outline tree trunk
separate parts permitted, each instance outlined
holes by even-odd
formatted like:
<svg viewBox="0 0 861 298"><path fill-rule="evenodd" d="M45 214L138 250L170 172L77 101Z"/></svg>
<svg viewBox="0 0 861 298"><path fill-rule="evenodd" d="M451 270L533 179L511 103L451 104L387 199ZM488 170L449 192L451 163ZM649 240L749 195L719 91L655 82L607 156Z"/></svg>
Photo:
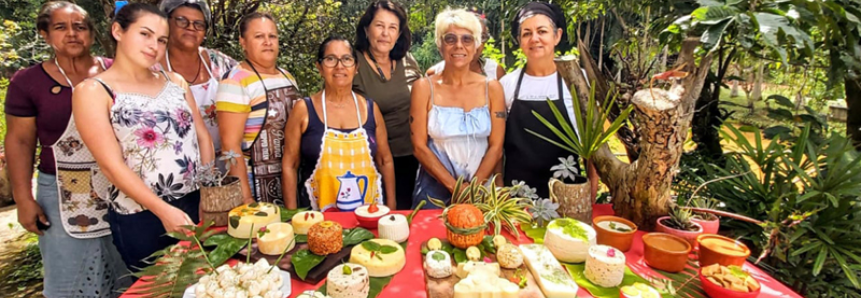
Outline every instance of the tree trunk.
<svg viewBox="0 0 861 298"><path fill-rule="evenodd" d="M852 79L847 76L844 81L846 98L845 98L848 109L848 116L846 122L846 129L847 137L852 139L856 147L861 151L861 77Z"/></svg>
<svg viewBox="0 0 861 298"><path fill-rule="evenodd" d="M711 56L702 57L700 66L696 66L696 62L693 53L699 42L696 38L685 40L677 65L685 65L682 71L688 71L689 75L673 85L669 91L661 89L641 90L634 95L631 102L636 107L633 116L639 138L640 156L635 162L625 163L616 158L605 143L592 158L596 169L601 178L610 190L616 215L629 219L644 230L652 230L658 217L666 215L671 205L670 191L691 122L696 101L703 89L703 83L709 71ZM589 88L576 59L572 57L564 57L556 61L559 71L568 82L572 83L582 106L587 106ZM593 59L581 51L581 56L588 72L595 67ZM605 98L606 93L602 94L596 90L596 98Z"/></svg>
<svg viewBox="0 0 861 298"><path fill-rule="evenodd" d="M701 92L697 93L699 97L696 101L695 114L692 126L692 139L697 145L696 151L701 154L713 159L720 159L723 154L722 148L720 142L720 135L719 130L724 120L724 118L719 107L720 93L721 83L737 51L736 49L731 50L725 57L723 53L725 49L720 49L718 54L719 60L717 72L712 75L706 75L705 82L702 86Z"/></svg>
<svg viewBox="0 0 861 298"><path fill-rule="evenodd" d="M753 87L751 101L754 102L762 100L762 89L764 73L764 69L765 63L760 60L758 67L755 80L751 81L754 85Z"/></svg>

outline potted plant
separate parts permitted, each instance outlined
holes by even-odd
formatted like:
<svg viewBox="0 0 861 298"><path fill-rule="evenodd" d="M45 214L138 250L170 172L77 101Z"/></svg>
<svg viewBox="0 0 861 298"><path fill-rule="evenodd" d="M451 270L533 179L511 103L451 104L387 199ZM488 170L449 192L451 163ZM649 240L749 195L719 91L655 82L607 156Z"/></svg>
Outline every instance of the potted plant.
<svg viewBox="0 0 861 298"><path fill-rule="evenodd" d="M690 245L696 247L696 237L703 233L702 225L692 222L693 213L690 209L674 206L670 211L669 215L661 217L657 219L656 232L664 233L680 237L688 241Z"/></svg>
<svg viewBox="0 0 861 298"><path fill-rule="evenodd" d="M617 92L610 91L600 107L595 98L595 87L593 83L588 101L587 112L582 114L577 92L572 93L572 100L575 118L573 121L576 128L570 123L548 98L547 102L555 117L558 127L533 110L533 115L549 129L556 136L556 140L528 129L529 133L574 154L578 155L585 161L589 161L592 157L622 126L633 109L633 104L622 111L605 131L604 124L608 121L609 113L597 113L593 111L609 111L611 105L615 103ZM585 222L591 222L591 206L594 202L594 198L592 198L588 178L572 175L579 172L579 168L574 164L574 157L562 160L562 164L553 167L549 170L554 171L554 178L549 181L551 199L558 201L563 214ZM557 173L564 178L563 173L568 173L576 186L570 186L570 190L558 182L554 182ZM588 206L588 212L582 209L583 205ZM580 186L586 191L579 191Z"/></svg>
<svg viewBox="0 0 861 298"><path fill-rule="evenodd" d="M590 222L592 213L592 204L594 203L590 196L590 185L587 178L577 175L579 168L573 154L565 159L559 157L560 163L552 167L553 176L548 183L549 193L550 199L560 205L559 211L563 216L573 218L583 222ZM565 183L567 181L571 183Z"/></svg>
<svg viewBox="0 0 861 298"><path fill-rule="evenodd" d="M228 215L229 211L243 203L242 192L238 177L228 175L230 167L236 166L236 158L241 156L233 151L228 151L217 159L225 162L226 169L223 174L215 164L214 161L202 166L198 174L198 180L200 184L200 194L201 196L200 207L202 211L202 222L206 222L213 221L215 226L224 226L228 224Z"/></svg>
<svg viewBox="0 0 861 298"><path fill-rule="evenodd" d="M716 215L712 213L693 211L693 217L691 221L702 226L704 234L718 234L720 223L720 218ZM691 200L692 206L696 208L716 210L719 206L719 201L714 199L700 198L694 198Z"/></svg>

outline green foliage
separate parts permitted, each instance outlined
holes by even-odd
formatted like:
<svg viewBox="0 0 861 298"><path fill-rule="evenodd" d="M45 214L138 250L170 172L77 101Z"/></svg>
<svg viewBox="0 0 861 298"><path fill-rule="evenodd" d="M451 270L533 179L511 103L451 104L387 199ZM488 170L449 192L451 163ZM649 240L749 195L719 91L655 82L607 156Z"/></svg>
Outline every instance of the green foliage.
<svg viewBox="0 0 861 298"><path fill-rule="evenodd" d="M0 291L9 297L29 297L40 296L36 293L31 292L33 288L32 285L40 285L43 280L42 260L38 243L38 236L32 233L28 233L17 239L24 243L23 249L3 253L0 257L3 261L0 269ZM4 231L9 234L12 231Z"/></svg>

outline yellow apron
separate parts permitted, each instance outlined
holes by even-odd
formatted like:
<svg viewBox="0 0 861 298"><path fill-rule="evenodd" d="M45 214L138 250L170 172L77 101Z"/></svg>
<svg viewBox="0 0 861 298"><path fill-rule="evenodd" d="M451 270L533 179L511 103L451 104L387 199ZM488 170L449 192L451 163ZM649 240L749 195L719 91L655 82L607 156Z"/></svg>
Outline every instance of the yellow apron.
<svg viewBox="0 0 861 298"><path fill-rule="evenodd" d="M367 133L363 127L359 110L358 101L354 92L353 97L359 122L358 128L349 132L343 132L329 128L327 120L325 90L321 99L325 130L323 136L320 155L316 167L311 175L304 184L314 210L329 211L352 211L361 206L376 201L382 204L381 185L381 176L377 170L371 152ZM373 115L369 110L368 115Z"/></svg>

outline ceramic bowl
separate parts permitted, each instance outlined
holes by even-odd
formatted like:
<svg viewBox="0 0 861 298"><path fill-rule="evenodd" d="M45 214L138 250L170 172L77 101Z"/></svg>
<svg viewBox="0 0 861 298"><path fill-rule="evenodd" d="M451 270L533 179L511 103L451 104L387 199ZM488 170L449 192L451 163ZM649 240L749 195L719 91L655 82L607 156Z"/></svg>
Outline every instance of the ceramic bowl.
<svg viewBox="0 0 861 298"><path fill-rule="evenodd" d="M688 255L693 247L686 240L679 237L663 233L650 233L643 236L645 262L649 266L661 270L669 272L679 272L683 270L687 263Z"/></svg>
<svg viewBox="0 0 861 298"><path fill-rule="evenodd" d="M373 213L369 213L368 209L370 205L366 205L358 207L354 212L354 213L359 224L359 226L369 229L376 229L378 226L378 220L385 215L389 214L390 210L387 206L383 205L377 204L379 210Z"/></svg>
<svg viewBox="0 0 861 298"><path fill-rule="evenodd" d="M630 250L633 240L633 238L637 230L637 226L630 221L620 217L612 216L598 216L592 220L593 226L597 233L597 244L606 245L613 247L621 251L626 252ZM607 224L601 224L609 221L620 223L626 225L631 228L629 231L620 231L611 227Z"/></svg>
<svg viewBox="0 0 861 298"><path fill-rule="evenodd" d="M754 298L759 296L761 289L761 287L755 291L751 292L743 292L727 289L707 279L702 273L702 268L699 271L699 277L702 284L703 289L709 297L716 298Z"/></svg>
<svg viewBox="0 0 861 298"><path fill-rule="evenodd" d="M709 234L704 234L697 237L697 241L699 245L699 261L700 267L705 267L716 263L725 266L735 265L736 266L742 266L751 252L747 246L740 242L724 236Z"/></svg>

